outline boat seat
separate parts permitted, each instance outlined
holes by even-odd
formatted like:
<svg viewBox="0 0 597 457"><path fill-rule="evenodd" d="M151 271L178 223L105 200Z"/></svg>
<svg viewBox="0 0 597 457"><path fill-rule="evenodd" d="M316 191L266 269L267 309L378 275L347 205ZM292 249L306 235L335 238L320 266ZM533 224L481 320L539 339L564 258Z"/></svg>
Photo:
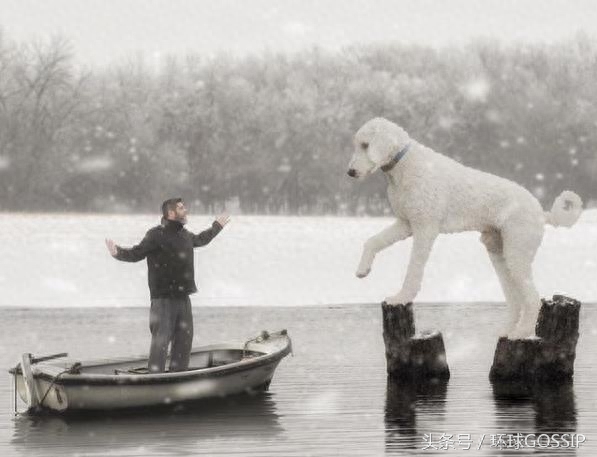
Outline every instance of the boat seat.
<svg viewBox="0 0 597 457"><path fill-rule="evenodd" d="M155 373L150 373L147 367L138 367L125 370L115 369L113 373L117 375L122 374L137 374L141 375L146 374L157 374ZM190 367L186 371L198 370L204 367ZM227 363L220 363L216 362L213 366L225 365ZM167 370L163 373L169 373L169 370Z"/></svg>
<svg viewBox="0 0 597 457"><path fill-rule="evenodd" d="M133 368L126 370L115 369L113 373L117 375L120 374L149 374L149 371L147 367L135 367L137 368Z"/></svg>

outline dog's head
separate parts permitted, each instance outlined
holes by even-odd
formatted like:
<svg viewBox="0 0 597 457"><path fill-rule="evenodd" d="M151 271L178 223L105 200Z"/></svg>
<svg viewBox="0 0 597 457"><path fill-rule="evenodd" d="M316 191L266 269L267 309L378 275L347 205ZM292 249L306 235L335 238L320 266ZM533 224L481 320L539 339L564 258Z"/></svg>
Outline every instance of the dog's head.
<svg viewBox="0 0 597 457"><path fill-rule="evenodd" d="M398 151L409 143L410 138L406 132L396 124L384 118L374 118L365 123L356 133L354 139L354 153L349 163L348 170L348 175L355 178L363 178L373 173L379 168L389 163Z"/></svg>

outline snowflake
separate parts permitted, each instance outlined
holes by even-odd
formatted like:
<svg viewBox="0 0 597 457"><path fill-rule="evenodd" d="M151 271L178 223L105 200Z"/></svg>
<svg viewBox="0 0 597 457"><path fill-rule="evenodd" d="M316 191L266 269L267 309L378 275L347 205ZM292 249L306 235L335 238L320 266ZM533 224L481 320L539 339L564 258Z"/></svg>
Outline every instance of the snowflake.
<svg viewBox="0 0 597 457"><path fill-rule="evenodd" d="M545 193L545 188L542 186L538 186L534 188L533 193L536 197L540 199L544 197Z"/></svg>
<svg viewBox="0 0 597 457"><path fill-rule="evenodd" d="M95 156L97 157L92 157L79 162L77 166L77 169L82 172L94 172L106 170L113 166L113 161L110 157L102 156Z"/></svg>
<svg viewBox="0 0 597 457"><path fill-rule="evenodd" d="M486 119L491 122L496 123L502 122L501 121L501 117L498 111L491 109L492 110L488 110L485 114Z"/></svg>
<svg viewBox="0 0 597 457"><path fill-rule="evenodd" d="M480 102L485 102L488 94L490 90L490 84L486 79L482 77L478 77L469 81L463 88L462 90L466 98L471 101Z"/></svg>
<svg viewBox="0 0 597 457"><path fill-rule="evenodd" d="M449 116L440 116L438 123L439 127L445 130L449 130L456 122L454 118Z"/></svg>
<svg viewBox="0 0 597 457"><path fill-rule="evenodd" d="M0 156L0 170L2 170L6 169L10 167L10 160L8 157L4 156Z"/></svg>

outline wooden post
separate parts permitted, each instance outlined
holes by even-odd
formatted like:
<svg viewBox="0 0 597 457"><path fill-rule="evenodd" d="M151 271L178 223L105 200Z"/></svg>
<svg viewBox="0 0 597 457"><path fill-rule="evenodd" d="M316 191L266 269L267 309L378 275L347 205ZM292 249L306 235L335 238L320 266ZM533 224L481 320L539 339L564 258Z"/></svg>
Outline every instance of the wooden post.
<svg viewBox="0 0 597 457"><path fill-rule="evenodd" d="M406 304L390 305L384 302L382 304L383 326L383 334L385 346L388 377L403 380L448 379L450 375L442 336L440 332L426 332L415 334L414 316L411 303Z"/></svg>
<svg viewBox="0 0 597 457"><path fill-rule="evenodd" d="M554 295L552 300L543 300L536 327L536 338L512 340L502 336L498 341L490 374L491 381L507 380L512 381L516 380L537 381L559 381L573 378L576 346L578 338L579 316L581 302L561 295Z"/></svg>

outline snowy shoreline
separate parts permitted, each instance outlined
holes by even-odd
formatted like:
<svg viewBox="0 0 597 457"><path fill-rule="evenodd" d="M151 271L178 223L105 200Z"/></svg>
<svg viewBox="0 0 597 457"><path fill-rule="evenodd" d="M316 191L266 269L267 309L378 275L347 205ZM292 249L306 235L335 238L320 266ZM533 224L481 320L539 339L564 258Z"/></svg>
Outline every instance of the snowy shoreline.
<svg viewBox="0 0 597 457"><path fill-rule="evenodd" d="M360 280L354 276L362 245L367 238L391 223L390 217L361 217L233 216L232 222L210 245L195 251L196 278L200 291L192 297L196 306L298 306L311 305L338 306L379 302L398 291L406 269L411 243L408 239L380 253L368 278ZM49 214L4 213L0 220L0 241L7 247L0 261L0 307L64 307L145 306L149 303L145 261L134 264L117 262L109 256L104 245L104 238L113 238L117 243L127 246L137 243L148 229L160 222L157 215ZM497 279L476 232L440 236L434 248L417 302L424 303L501 302L503 298ZM548 228L534 264L535 280L541 296L549 297L557 293L567 294L585 302L597 302L597 209L584 211L579 222L571 229ZM189 230L199 231L211 224L212 216L190 215Z"/></svg>

